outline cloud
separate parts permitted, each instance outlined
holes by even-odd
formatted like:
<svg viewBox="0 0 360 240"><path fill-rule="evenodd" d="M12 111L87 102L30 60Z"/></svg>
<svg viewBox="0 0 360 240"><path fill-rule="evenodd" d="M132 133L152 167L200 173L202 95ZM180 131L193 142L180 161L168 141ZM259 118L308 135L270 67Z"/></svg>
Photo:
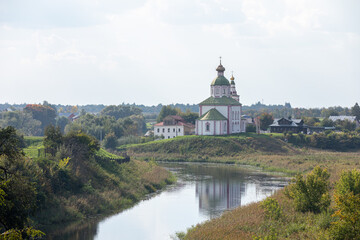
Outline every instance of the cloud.
<svg viewBox="0 0 360 240"><path fill-rule="evenodd" d="M5 24L19 28L26 28L41 29L52 28L75 27L83 27L107 23L106 15L116 13L120 14L134 8L136 8L144 4L145 0L120 1L110 0L105 1L89 0L53 0L49 1L45 0L35 0L31 1L23 0L14 0L10 1L0 1L0 23Z"/></svg>
<svg viewBox="0 0 360 240"><path fill-rule="evenodd" d="M197 103L209 96L209 84L216 74L215 70L219 56L223 56L223 62L226 68L226 77L234 69L237 85L243 103L250 104L262 99L269 103L282 103L289 100L294 105L345 105L355 100L360 88L356 80L360 73L360 37L357 26L359 17L351 7L342 1L278 0L223 0L168 0L108 1L44 1L15 1L0 2L0 66L2 97L6 101L38 102L45 99L59 103L101 103L110 104L128 102L151 104L180 102ZM10 92L21 85L20 94ZM299 83L298 87L287 86L289 82ZM339 95L339 99L326 97L330 94ZM352 90L352 95L340 93ZM350 90L346 90L346 86L355 86ZM309 92L309 98L301 96ZM354 3L354 9L359 5Z"/></svg>

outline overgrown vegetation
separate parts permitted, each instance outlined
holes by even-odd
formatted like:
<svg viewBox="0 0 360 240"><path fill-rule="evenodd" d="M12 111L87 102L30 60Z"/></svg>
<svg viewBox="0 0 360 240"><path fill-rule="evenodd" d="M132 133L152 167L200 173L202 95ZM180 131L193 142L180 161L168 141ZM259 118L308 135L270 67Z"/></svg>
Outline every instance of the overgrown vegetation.
<svg viewBox="0 0 360 240"><path fill-rule="evenodd" d="M45 138L30 138L25 137L26 150L35 148L44 152L39 156L31 151L24 151L31 154L31 159L23 154L15 129L10 127L0 130L0 171L1 175L0 206L1 210L0 217L0 228L3 238L11 230L13 234L24 234L30 231L30 224L41 227L43 225L67 222L74 220L80 220L91 215L106 214L129 207L141 198L147 193L155 191L174 181L169 172L155 164L151 164L141 161L131 160L125 156L118 156L107 152L99 147L98 141L93 137L81 132L70 132L63 136L58 128L52 126L47 128ZM40 147L42 139L45 146Z"/></svg>

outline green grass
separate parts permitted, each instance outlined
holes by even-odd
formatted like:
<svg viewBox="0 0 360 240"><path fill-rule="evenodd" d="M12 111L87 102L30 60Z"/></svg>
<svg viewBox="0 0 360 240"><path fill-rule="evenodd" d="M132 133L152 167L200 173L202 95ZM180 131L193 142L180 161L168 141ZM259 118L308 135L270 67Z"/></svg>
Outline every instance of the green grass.
<svg viewBox="0 0 360 240"><path fill-rule="evenodd" d="M38 158L39 156L39 150L41 151L44 149L43 142L44 137L25 136L24 138L25 146L26 146L23 150L26 156L30 158Z"/></svg>
<svg viewBox="0 0 360 240"><path fill-rule="evenodd" d="M161 140L138 144L121 145L118 150L127 152L131 156L141 159L147 160L154 158L158 160L195 161L201 162L208 161L233 162L239 156L256 153L279 154L291 154L297 151L293 147L279 139L266 135L259 135L252 133L246 133L242 134L225 136L197 136L193 135Z"/></svg>
<svg viewBox="0 0 360 240"><path fill-rule="evenodd" d="M96 152L96 156L98 156L102 158L106 158L115 160L120 159L124 159L124 157L122 156L117 155L110 153L104 149L102 148Z"/></svg>

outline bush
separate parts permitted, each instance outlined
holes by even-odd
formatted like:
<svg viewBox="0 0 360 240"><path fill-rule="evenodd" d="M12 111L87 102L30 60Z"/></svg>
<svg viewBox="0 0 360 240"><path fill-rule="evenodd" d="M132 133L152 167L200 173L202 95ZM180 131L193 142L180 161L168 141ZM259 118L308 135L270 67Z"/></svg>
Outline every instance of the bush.
<svg viewBox="0 0 360 240"><path fill-rule="evenodd" d="M295 207L297 211L306 212L311 212L318 213L328 208L330 204L329 185L329 175L326 169L321 169L318 165L309 175L304 179L302 175L297 175L295 179L291 181L294 182L285 188L285 195L291 199L295 199L294 200Z"/></svg>
<svg viewBox="0 0 360 240"><path fill-rule="evenodd" d="M266 218L273 220L279 220L282 214L282 209L279 204L278 201L273 198L271 198L269 197L261 203L261 207L263 208L265 212Z"/></svg>
<svg viewBox="0 0 360 240"><path fill-rule="evenodd" d="M343 172L336 187L335 194L335 199L337 211L335 212L334 216L338 217L337 221L333 223L331 230L331 234L334 239L360 239L360 177L360 171L355 169L350 171Z"/></svg>

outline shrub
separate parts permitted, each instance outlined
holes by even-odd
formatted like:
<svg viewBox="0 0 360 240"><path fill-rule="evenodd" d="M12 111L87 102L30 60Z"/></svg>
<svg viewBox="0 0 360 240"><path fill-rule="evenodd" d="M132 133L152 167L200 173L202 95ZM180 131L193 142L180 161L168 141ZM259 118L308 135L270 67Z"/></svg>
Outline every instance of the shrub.
<svg viewBox="0 0 360 240"><path fill-rule="evenodd" d="M269 197L261 203L261 207L263 208L265 212L266 218L273 220L279 220L282 214L282 209L279 204L277 200Z"/></svg>
<svg viewBox="0 0 360 240"><path fill-rule="evenodd" d="M350 171L343 172L336 187L335 196L335 201L337 210L333 216L339 217L337 221L333 223L331 230L331 234L334 239L360 239L359 232L360 234L360 171L355 169Z"/></svg>
<svg viewBox="0 0 360 240"><path fill-rule="evenodd" d="M302 175L297 175L295 179L291 181L294 182L285 188L285 195L294 200L295 207L297 211L306 212L311 212L318 213L322 211L327 209L330 204L329 185L329 175L326 169L321 169L318 165L309 175L304 179Z"/></svg>

